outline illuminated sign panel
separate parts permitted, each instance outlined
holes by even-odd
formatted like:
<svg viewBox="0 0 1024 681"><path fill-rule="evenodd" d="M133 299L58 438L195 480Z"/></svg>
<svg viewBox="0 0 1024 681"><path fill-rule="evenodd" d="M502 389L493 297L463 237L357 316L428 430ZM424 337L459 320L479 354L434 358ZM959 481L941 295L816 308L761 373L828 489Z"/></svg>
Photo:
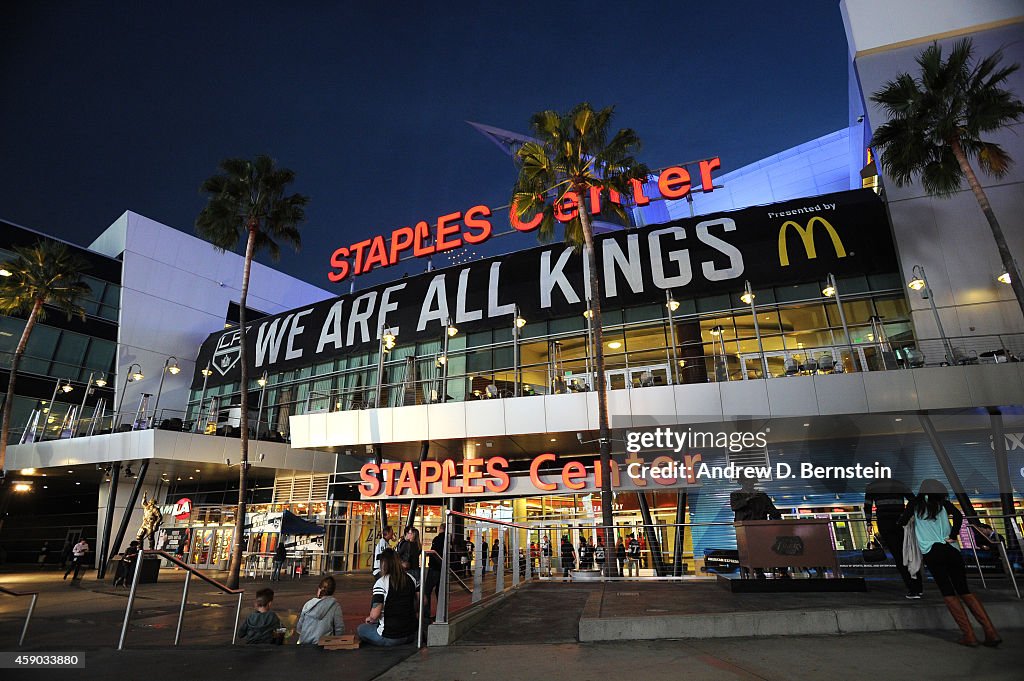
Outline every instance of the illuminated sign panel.
<svg viewBox="0 0 1024 681"><path fill-rule="evenodd" d="M605 310L647 305L664 306L666 289L678 300L710 295L739 294L746 279L756 288L823 281L830 272L838 277L899 272L883 202L871 191L858 190L677 220L668 223L618 231L596 237L596 252ZM306 367L357 352L379 352L384 328L395 336L398 346L441 338L449 321L465 333L511 327L516 309L530 323L582 315L590 297L589 268L584 254L560 242L417 275L256 320L246 335L251 375ZM208 378L208 388L238 381L240 372L237 330L213 333L200 349L192 389L201 390L205 377L198 371L209 364L217 369Z"/></svg>

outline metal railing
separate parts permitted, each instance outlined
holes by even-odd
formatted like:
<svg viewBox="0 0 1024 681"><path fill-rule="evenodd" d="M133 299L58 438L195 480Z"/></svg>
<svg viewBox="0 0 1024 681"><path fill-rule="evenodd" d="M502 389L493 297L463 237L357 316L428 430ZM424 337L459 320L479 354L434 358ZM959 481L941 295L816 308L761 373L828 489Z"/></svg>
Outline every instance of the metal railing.
<svg viewBox="0 0 1024 681"><path fill-rule="evenodd" d="M31 599L19 640L18 645L22 646L27 633L28 627L36 605L39 593L38 591L24 592L15 591L2 586L0 586L0 594L10 595L16 597L31 597Z"/></svg>
<svg viewBox="0 0 1024 681"><path fill-rule="evenodd" d="M238 601L232 634L232 646L236 641L240 614L244 589L231 589L174 556L162 550L141 550L136 559L133 572L132 582L118 644L118 650L123 650L136 594L143 561L146 556L154 556L162 558L174 565L186 571L180 607L176 626L174 644L179 645L185 607L191 578L193 574L205 582L225 593L238 596Z"/></svg>

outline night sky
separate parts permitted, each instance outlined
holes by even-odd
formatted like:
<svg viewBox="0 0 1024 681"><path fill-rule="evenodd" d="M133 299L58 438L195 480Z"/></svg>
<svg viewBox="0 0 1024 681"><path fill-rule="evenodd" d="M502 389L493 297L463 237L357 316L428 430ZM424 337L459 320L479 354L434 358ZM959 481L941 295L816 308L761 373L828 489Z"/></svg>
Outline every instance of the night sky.
<svg viewBox="0 0 1024 681"><path fill-rule="evenodd" d="M616 105L616 126L635 128L645 145L639 157L652 167L719 155L723 173L847 125L847 47L837 0L805 0L780 3L581 2L427 3L274 3L20 2L6 9L0 32L0 131L3 180L0 184L0 217L86 246L127 209L190 233L204 201L197 189L222 158L267 153L298 173L294 189L311 197L301 254L286 253L277 267L326 288L346 289L326 282L327 260L334 247L480 203L498 207L507 203L515 171L508 157L464 122L469 120L527 133L530 114L543 109L564 110L585 99L597 106Z"/></svg>

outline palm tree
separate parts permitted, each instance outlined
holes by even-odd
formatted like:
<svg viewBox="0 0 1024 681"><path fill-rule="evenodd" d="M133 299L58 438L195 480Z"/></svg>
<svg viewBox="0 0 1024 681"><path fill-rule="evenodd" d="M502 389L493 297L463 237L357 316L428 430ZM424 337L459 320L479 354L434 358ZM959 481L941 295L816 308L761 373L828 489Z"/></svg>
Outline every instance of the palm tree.
<svg viewBox="0 0 1024 681"><path fill-rule="evenodd" d="M625 197L631 195L631 181L645 181L651 172L632 155L640 148L640 141L633 129L622 129L610 135L613 106L595 111L589 103L580 103L563 116L553 110L536 113L531 120L531 128L535 141L525 142L516 155L519 171L510 206L519 218L540 213L539 238L543 241L554 239L555 229L554 205L573 197L578 208L576 215L563 226L565 242L584 250L589 266L590 302L596 372L595 384L598 396L600 464L604 473L601 478L602 522L607 546L614 547L614 538L610 476L611 434L609 425L602 322L602 291L595 249L593 228L587 200L591 187L604 187ZM625 221L626 217L624 207L607 200L607 205ZM605 565L615 565L610 559Z"/></svg>
<svg viewBox="0 0 1024 681"><path fill-rule="evenodd" d="M1024 118L1024 105L1002 86L1020 65L1001 66L1002 55L999 50L979 62L974 61L972 43L969 38L956 42L944 62L941 47L935 42L916 58L920 70L918 77L903 72L870 97L885 112L889 120L875 131L871 144L879 151L882 165L898 186L910 185L918 175L927 194L947 198L959 190L962 180L966 180L988 222L1002 262L1019 305L1024 314L1024 284L998 221L971 164L974 159L983 171L996 178L1003 177L1012 165L1012 159L1000 145L982 140L981 136L1001 129Z"/></svg>
<svg viewBox="0 0 1024 681"><path fill-rule="evenodd" d="M27 321L11 360L7 390L0 427L0 472L4 471L16 380L19 366L36 323L46 317L48 306L65 313L68 317L77 316L85 320L85 309L78 303L92 291L80 276L89 265L63 243L41 239L35 246L14 248L15 256L0 266L9 276L0 277L0 313L7 315L28 315Z"/></svg>
<svg viewBox="0 0 1024 681"><path fill-rule="evenodd" d="M208 202L196 220L196 232L222 251L235 249L240 239L246 243L239 305L240 381L240 441L241 447L238 503L235 524L235 542L229 567L228 587L237 588L243 552L246 484L249 433L248 412L249 372L246 338L246 308L251 266L255 253L266 249L275 261L281 256L279 242L289 243L298 251L301 242L298 225L304 221L308 197L298 194L285 195L285 190L295 179L294 171L276 167L273 159L262 154L253 160L239 159L225 159L219 164L220 173L209 178L202 184L200 191L208 195Z"/></svg>

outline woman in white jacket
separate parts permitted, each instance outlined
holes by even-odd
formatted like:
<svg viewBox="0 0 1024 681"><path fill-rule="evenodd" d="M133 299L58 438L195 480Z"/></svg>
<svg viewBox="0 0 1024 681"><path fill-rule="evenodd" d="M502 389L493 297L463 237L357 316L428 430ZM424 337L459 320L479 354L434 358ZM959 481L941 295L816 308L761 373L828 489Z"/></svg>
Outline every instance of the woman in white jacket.
<svg viewBox="0 0 1024 681"><path fill-rule="evenodd" d="M296 626L297 644L316 644L323 635L339 635L344 633L344 624L341 606L333 597L336 586L334 577L326 576L319 583L316 596L305 603L301 611Z"/></svg>

